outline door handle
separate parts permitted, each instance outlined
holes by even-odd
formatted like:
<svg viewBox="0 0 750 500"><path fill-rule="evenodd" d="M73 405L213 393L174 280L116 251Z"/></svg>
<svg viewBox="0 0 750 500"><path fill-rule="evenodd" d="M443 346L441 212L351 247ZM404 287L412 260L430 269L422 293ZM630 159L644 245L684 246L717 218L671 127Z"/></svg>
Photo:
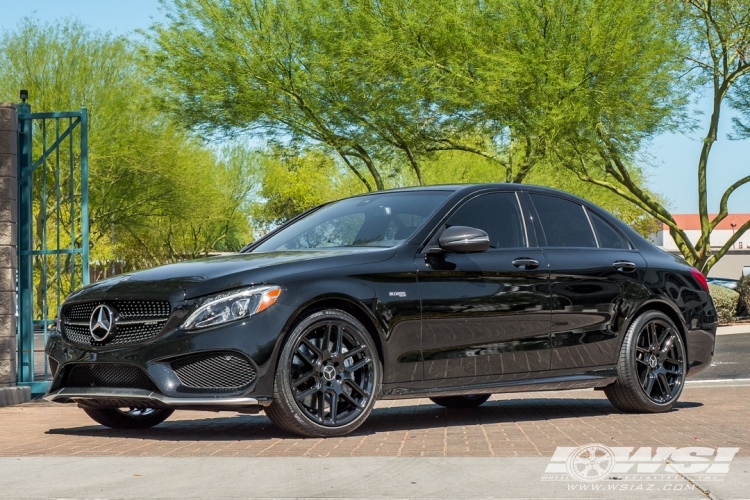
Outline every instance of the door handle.
<svg viewBox="0 0 750 500"><path fill-rule="evenodd" d="M516 259L511 262L516 267L522 269L527 269L529 270L537 268L539 265L539 261L529 258L522 257Z"/></svg>
<svg viewBox="0 0 750 500"><path fill-rule="evenodd" d="M618 260L613 263L613 267L619 271L629 273L636 271L636 266L633 262L625 261Z"/></svg>

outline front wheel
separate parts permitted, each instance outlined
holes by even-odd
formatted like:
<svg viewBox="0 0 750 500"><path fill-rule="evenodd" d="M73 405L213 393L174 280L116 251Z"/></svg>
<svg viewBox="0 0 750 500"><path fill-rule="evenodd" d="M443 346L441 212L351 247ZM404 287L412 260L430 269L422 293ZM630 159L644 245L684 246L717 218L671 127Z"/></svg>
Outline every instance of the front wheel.
<svg viewBox="0 0 750 500"><path fill-rule="evenodd" d="M83 408L88 415L99 424L115 429L127 429L131 430L140 429L146 429L158 425L167 419L173 412L173 410L156 408Z"/></svg>
<svg viewBox="0 0 750 500"><path fill-rule="evenodd" d="M374 342L367 330L357 319L343 311L329 309L314 313L302 320L290 334L282 350L276 372L273 403L264 411L275 425L290 432L307 437L325 437L342 436L355 430L364 422L372 410L381 386L381 367Z"/></svg>
<svg viewBox="0 0 750 500"><path fill-rule="evenodd" d="M683 390L687 370L685 346L680 332L669 317L659 311L649 311L638 317L627 331L621 350L617 367L618 377L617 381L603 390L611 403L621 411L635 413L654 413L668 411L675 405Z"/></svg>
<svg viewBox="0 0 750 500"><path fill-rule="evenodd" d="M447 408L472 408L480 406L488 400L490 396L489 394L479 394L475 395L465 395L457 396L435 397L429 399L434 402L434 403Z"/></svg>

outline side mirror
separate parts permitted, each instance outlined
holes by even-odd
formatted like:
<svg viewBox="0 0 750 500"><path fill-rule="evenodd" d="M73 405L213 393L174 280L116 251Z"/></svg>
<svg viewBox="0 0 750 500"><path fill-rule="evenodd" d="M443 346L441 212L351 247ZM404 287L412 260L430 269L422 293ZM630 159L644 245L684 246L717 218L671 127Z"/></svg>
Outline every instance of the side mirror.
<svg viewBox="0 0 750 500"><path fill-rule="evenodd" d="M490 248L490 242L488 234L485 231L475 228L463 226L453 226L446 229L439 238L439 247L445 251L455 253L463 253L484 252Z"/></svg>

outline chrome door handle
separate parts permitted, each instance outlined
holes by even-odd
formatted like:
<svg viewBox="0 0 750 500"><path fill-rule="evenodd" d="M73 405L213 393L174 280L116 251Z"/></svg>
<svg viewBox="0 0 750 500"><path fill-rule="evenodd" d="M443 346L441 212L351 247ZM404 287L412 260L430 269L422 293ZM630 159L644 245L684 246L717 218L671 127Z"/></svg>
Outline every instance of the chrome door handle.
<svg viewBox="0 0 750 500"><path fill-rule="evenodd" d="M636 266L633 262L623 261L618 260L613 263L613 267L619 271L628 273L636 271Z"/></svg>
<svg viewBox="0 0 750 500"><path fill-rule="evenodd" d="M516 259L511 262L516 267L522 269L529 269L527 270L538 268L539 264L538 260L522 257Z"/></svg>

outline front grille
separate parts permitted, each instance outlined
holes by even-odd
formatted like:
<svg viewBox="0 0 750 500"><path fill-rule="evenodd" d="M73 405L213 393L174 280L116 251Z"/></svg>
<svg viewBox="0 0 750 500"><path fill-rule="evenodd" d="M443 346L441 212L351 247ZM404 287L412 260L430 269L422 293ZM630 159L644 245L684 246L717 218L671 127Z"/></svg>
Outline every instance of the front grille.
<svg viewBox="0 0 750 500"><path fill-rule="evenodd" d="M69 371L63 387L76 387L119 388L142 389L156 392L156 386L144 371L137 367L131 365L111 364L81 364L66 367Z"/></svg>
<svg viewBox="0 0 750 500"><path fill-rule="evenodd" d="M121 345L145 342L155 337L163 330L171 311L171 307L168 301L144 301L123 300L105 302L116 310L119 315L114 336L104 342L97 342L91 336L89 328L89 322L94 309L105 301L76 304L63 307L62 313L63 321L62 335L69 342L83 346Z"/></svg>
<svg viewBox="0 0 750 500"><path fill-rule="evenodd" d="M195 389L227 391L239 390L251 384L256 379L256 371L253 365L247 358L232 352L208 352L182 357L171 362L171 366L184 386Z"/></svg>
<svg viewBox="0 0 750 500"><path fill-rule="evenodd" d="M161 331L167 321L161 321L154 323L147 324L143 323L122 325L117 325L117 329L113 339L103 342L96 342L91 336L88 326L74 325L65 325L64 334L67 340L73 343L86 346L119 345L143 342L157 336Z"/></svg>
<svg viewBox="0 0 750 500"><path fill-rule="evenodd" d="M148 301L121 300L117 301L106 301L106 303L118 311L121 319L160 318L165 318L169 316L171 311L170 303L167 301ZM63 307L62 312L66 320L79 321L89 321L94 308L99 305L105 303L105 301L97 301L70 305Z"/></svg>

